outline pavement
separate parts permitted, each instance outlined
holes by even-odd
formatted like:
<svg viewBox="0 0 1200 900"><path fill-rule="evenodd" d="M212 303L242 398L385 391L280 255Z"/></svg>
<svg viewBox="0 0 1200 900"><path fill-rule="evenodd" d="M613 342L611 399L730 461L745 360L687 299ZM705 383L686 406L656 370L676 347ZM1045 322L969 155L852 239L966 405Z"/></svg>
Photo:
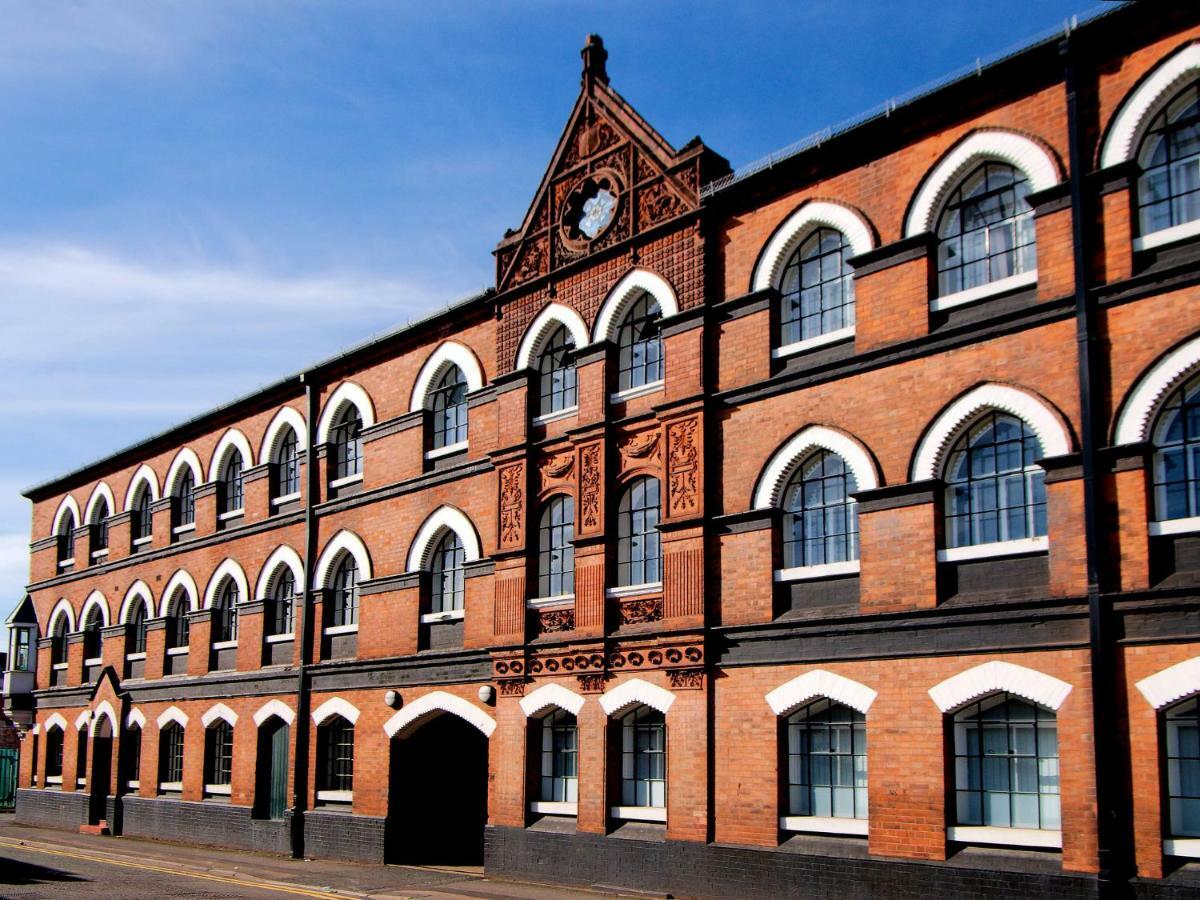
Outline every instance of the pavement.
<svg viewBox="0 0 1200 900"><path fill-rule="evenodd" d="M375 865L325 860L299 860L263 854L192 846L134 838L87 835L15 824L12 814L0 815L0 898L132 898L175 897L200 898L279 898L289 896L390 900L394 898L494 898L498 900L586 900L622 895L550 884L508 881L485 877L481 867L438 867Z"/></svg>

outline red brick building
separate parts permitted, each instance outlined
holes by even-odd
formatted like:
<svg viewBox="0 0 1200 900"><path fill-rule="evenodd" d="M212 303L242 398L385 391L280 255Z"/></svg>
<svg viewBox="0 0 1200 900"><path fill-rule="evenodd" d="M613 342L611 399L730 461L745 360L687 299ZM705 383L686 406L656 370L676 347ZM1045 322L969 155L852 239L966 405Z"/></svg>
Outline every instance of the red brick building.
<svg viewBox="0 0 1200 900"><path fill-rule="evenodd" d="M599 39L585 46L581 94L523 221L496 248L496 288L35 489L29 618L14 617L14 640L36 645L35 724L23 745L19 818L70 827L103 819L118 832L318 856L439 863L481 856L493 872L734 896L1097 895L1183 896L1200 885L1200 718L1200 17L1183 6L1132 4L740 174L697 139L676 150L611 88Z"/></svg>

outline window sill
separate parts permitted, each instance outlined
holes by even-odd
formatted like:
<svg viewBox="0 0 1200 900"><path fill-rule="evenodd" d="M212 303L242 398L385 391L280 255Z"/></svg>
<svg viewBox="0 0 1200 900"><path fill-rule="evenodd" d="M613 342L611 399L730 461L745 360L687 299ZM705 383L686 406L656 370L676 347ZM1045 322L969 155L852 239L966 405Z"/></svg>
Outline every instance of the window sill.
<svg viewBox="0 0 1200 900"><path fill-rule="evenodd" d="M182 793L182 782L164 782L159 784L159 790L163 792L178 793Z"/></svg>
<svg viewBox="0 0 1200 900"><path fill-rule="evenodd" d="M87 787L87 777L77 778L76 783L77 788Z"/></svg>
<svg viewBox="0 0 1200 900"><path fill-rule="evenodd" d="M851 339L855 336L855 326L852 325L810 338L784 345L772 350L772 358L779 359L788 357L821 347Z"/></svg>
<svg viewBox="0 0 1200 900"><path fill-rule="evenodd" d="M288 634L268 635L265 639L266 643L271 644L290 642L294 641L294 633L286 633Z"/></svg>
<svg viewBox="0 0 1200 900"><path fill-rule="evenodd" d="M329 484L329 487L334 489L357 483L362 482L363 478L362 472L332 480Z"/></svg>
<svg viewBox="0 0 1200 900"><path fill-rule="evenodd" d="M98 550L91 552L91 556L92 560L106 558L109 554L109 550L106 548Z"/></svg>
<svg viewBox="0 0 1200 900"><path fill-rule="evenodd" d="M532 420L533 426L540 426L564 419L569 418L578 414L578 404L564 409L543 415L535 416Z"/></svg>
<svg viewBox="0 0 1200 900"><path fill-rule="evenodd" d="M468 448L468 441L463 441L448 445L426 452L424 456L425 460L432 460L466 451Z"/></svg>
<svg viewBox="0 0 1200 900"><path fill-rule="evenodd" d="M172 534L178 535L194 532L197 528L195 522L179 526L173 529Z"/></svg>
<svg viewBox="0 0 1200 900"><path fill-rule="evenodd" d="M577 816L577 810L578 804L573 802L562 802L534 801L530 803L530 812L537 814L548 815Z"/></svg>
<svg viewBox="0 0 1200 900"><path fill-rule="evenodd" d="M316 800L322 802L345 803L351 803L353 800L353 791L335 790L316 791Z"/></svg>
<svg viewBox="0 0 1200 900"><path fill-rule="evenodd" d="M1046 552L1048 548L1048 536L1041 536L1032 538L1004 541L937 550L937 562L952 562L1027 554L1038 552Z"/></svg>
<svg viewBox="0 0 1200 900"><path fill-rule="evenodd" d="M231 785L207 784L203 787L206 794L226 797L231 796Z"/></svg>
<svg viewBox="0 0 1200 900"><path fill-rule="evenodd" d="M664 584L660 581L655 582L634 585L620 586L606 589L605 594L606 598L620 598L654 593L662 591Z"/></svg>
<svg viewBox="0 0 1200 900"><path fill-rule="evenodd" d="M190 647L175 647L166 649L166 655L171 656L176 656L187 655L189 651Z"/></svg>
<svg viewBox="0 0 1200 900"><path fill-rule="evenodd" d="M991 826L954 826L947 829L947 838L952 841L970 844L980 844L1053 848L1062 848L1062 831L1021 828L1014 828Z"/></svg>
<svg viewBox="0 0 1200 900"><path fill-rule="evenodd" d="M1200 516L1152 522L1149 525L1149 536L1162 536L1200 531Z"/></svg>
<svg viewBox="0 0 1200 900"><path fill-rule="evenodd" d="M573 603L575 599L575 594L571 593L535 598L530 598L526 600L526 607L529 609L540 609Z"/></svg>
<svg viewBox="0 0 1200 900"><path fill-rule="evenodd" d="M357 623L334 626L330 626L323 629L323 634L327 636L332 636L353 633L357 633L359 629Z"/></svg>
<svg viewBox="0 0 1200 900"><path fill-rule="evenodd" d="M301 492L295 492L272 499L271 504L274 506L280 506L292 502L297 501L301 499Z"/></svg>
<svg viewBox="0 0 1200 900"><path fill-rule="evenodd" d="M93 666L102 664L104 658L100 657L91 657L83 660L84 666Z"/></svg>
<svg viewBox="0 0 1200 900"><path fill-rule="evenodd" d="M640 821L665 823L667 819L667 812L665 807L615 806L610 808L610 815L615 819L627 821Z"/></svg>
<svg viewBox="0 0 1200 900"><path fill-rule="evenodd" d="M1187 839L1167 839L1163 841L1163 854L1169 856L1191 858L1200 858L1200 839L1195 838Z"/></svg>
<svg viewBox="0 0 1200 900"><path fill-rule="evenodd" d="M849 561L779 569L775 571L773 579L777 582L785 582L818 579L835 576L855 574L860 573L860 560Z"/></svg>
<svg viewBox="0 0 1200 900"><path fill-rule="evenodd" d="M62 785L62 776L46 776L45 780L46 786L53 785Z"/></svg>
<svg viewBox="0 0 1200 900"><path fill-rule="evenodd" d="M664 389L664 379L659 380L635 387L628 388L614 393L610 395L609 399L611 403L621 403L626 401L658 392Z"/></svg>
<svg viewBox="0 0 1200 900"><path fill-rule="evenodd" d="M140 780L127 780L124 786L128 789L133 789L137 790L140 789Z"/></svg>
<svg viewBox="0 0 1200 900"><path fill-rule="evenodd" d="M243 517L245 513L244 508L239 508L222 513L220 513L217 517L219 521L227 521L238 518Z"/></svg>
<svg viewBox="0 0 1200 900"><path fill-rule="evenodd" d="M465 610L459 609L429 613L422 615L420 621L424 624L461 620L465 618Z"/></svg>
<svg viewBox="0 0 1200 900"><path fill-rule="evenodd" d="M70 663L56 663L52 665L52 669L56 671L64 671L68 669Z"/></svg>
<svg viewBox="0 0 1200 900"><path fill-rule="evenodd" d="M1200 219L1159 230L1133 240L1132 249L1136 252L1147 250L1186 240L1200 235Z"/></svg>
<svg viewBox="0 0 1200 900"><path fill-rule="evenodd" d="M74 566L75 562L74 556L63 560L59 560L57 564L60 569L63 569Z"/></svg>
<svg viewBox="0 0 1200 900"><path fill-rule="evenodd" d="M1038 272L1036 268L1027 272L1020 273L995 281L933 299L930 303L931 310L936 312L969 304L993 296L1036 284L1038 279Z"/></svg>
<svg viewBox="0 0 1200 900"><path fill-rule="evenodd" d="M856 835L866 836L868 832L868 819L834 817L793 816L780 817L779 825L782 831Z"/></svg>
<svg viewBox="0 0 1200 900"><path fill-rule="evenodd" d="M150 536L133 539L132 544L135 548L138 548L149 545L153 539L153 535Z"/></svg>
<svg viewBox="0 0 1200 900"><path fill-rule="evenodd" d="M146 659L146 652L142 651L142 652L131 653L126 655L126 661L138 661Z"/></svg>
<svg viewBox="0 0 1200 900"><path fill-rule="evenodd" d="M234 640L229 640L213 642L212 647L213 650L219 650L232 649L238 647L238 642L235 638Z"/></svg>

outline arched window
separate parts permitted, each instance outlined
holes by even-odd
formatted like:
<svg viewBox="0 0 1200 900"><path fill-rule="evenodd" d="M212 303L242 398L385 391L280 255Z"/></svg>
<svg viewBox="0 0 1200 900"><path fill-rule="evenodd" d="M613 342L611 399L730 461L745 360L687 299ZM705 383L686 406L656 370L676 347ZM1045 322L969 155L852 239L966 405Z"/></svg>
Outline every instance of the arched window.
<svg viewBox="0 0 1200 900"><path fill-rule="evenodd" d="M1171 838L1200 838L1200 700L1195 696L1169 709L1165 713L1168 810L1169 831Z"/></svg>
<svg viewBox="0 0 1200 900"><path fill-rule="evenodd" d="M780 346L786 346L851 327L855 324L854 286L853 273L845 260L854 254L844 235L833 228L818 227L801 243L786 265L780 286L782 296Z"/></svg>
<svg viewBox="0 0 1200 900"><path fill-rule="evenodd" d="M89 610L82 629L84 637L83 646L83 653L85 660L97 658L102 655L102 638L101 629L104 625L102 613L98 605L93 605Z"/></svg>
<svg viewBox="0 0 1200 900"><path fill-rule="evenodd" d="M89 728L85 726L77 731L76 759L76 782L77 786L81 786L86 783L89 733Z"/></svg>
<svg viewBox="0 0 1200 900"><path fill-rule="evenodd" d="M184 728L177 722L171 721L161 729L159 739L159 776L160 788L169 790L178 791L182 789L184 756Z"/></svg>
<svg viewBox="0 0 1200 900"><path fill-rule="evenodd" d="M230 452L221 472L218 495L220 513L230 513L243 509L244 505L243 472L243 461L239 452L235 449Z"/></svg>
<svg viewBox="0 0 1200 900"><path fill-rule="evenodd" d="M277 499L300 493L299 447L298 438L294 430L289 426L283 428L278 440L272 465L272 498Z"/></svg>
<svg viewBox="0 0 1200 900"><path fill-rule="evenodd" d="M195 486L194 477L190 469L185 467L185 470L179 479L175 500L175 515L177 527L192 525L195 521L195 500L194 496Z"/></svg>
<svg viewBox="0 0 1200 900"><path fill-rule="evenodd" d="M51 636L51 665L58 665L66 662L68 657L67 644L68 625L66 615L60 615L55 622Z"/></svg>
<svg viewBox="0 0 1200 900"><path fill-rule="evenodd" d="M341 716L334 715L318 727L318 763L317 780L318 800L347 802L353 789L354 741L354 726ZM328 791L325 797L320 796Z"/></svg>
<svg viewBox="0 0 1200 900"><path fill-rule="evenodd" d="M643 704L627 712L621 719L621 805L627 807L666 808L666 725L663 713Z"/></svg>
<svg viewBox="0 0 1200 900"><path fill-rule="evenodd" d="M545 416L577 406L576 371L573 356L575 345L566 326L562 324L553 332L545 343L538 361L539 377L539 415Z"/></svg>
<svg viewBox="0 0 1200 900"><path fill-rule="evenodd" d="M107 499L101 496L94 507L90 524L90 550L92 554L108 549L108 519L111 514Z"/></svg>
<svg viewBox="0 0 1200 900"><path fill-rule="evenodd" d="M71 511L65 511L60 520L59 530L56 536L57 542L57 559L60 564L68 563L73 559L74 551L74 533L76 526L75 516Z"/></svg>
<svg viewBox="0 0 1200 900"><path fill-rule="evenodd" d="M859 558L858 539L857 502L850 496L857 488L856 478L839 455L821 449L807 458L797 469L784 493L785 516L783 534L784 565L788 568L852 561Z"/></svg>
<svg viewBox="0 0 1200 900"><path fill-rule="evenodd" d="M1154 117L1141 142L1137 157L1142 170L1138 183L1139 229L1141 236L1200 219L1200 83L1193 82L1178 94Z"/></svg>
<svg viewBox="0 0 1200 900"><path fill-rule="evenodd" d="M147 619L147 612L145 603L139 598L135 601L131 611L128 626L128 638L127 653L146 653Z"/></svg>
<svg viewBox="0 0 1200 900"><path fill-rule="evenodd" d="M541 719L541 755L539 799L543 802L577 803L578 798L578 733L576 717L566 710L556 709Z"/></svg>
<svg viewBox="0 0 1200 900"><path fill-rule="evenodd" d="M628 586L661 582L661 550L658 526L660 511L660 494L659 481L652 477L641 477L630 483L622 495L618 510L617 582L619 586Z"/></svg>
<svg viewBox="0 0 1200 900"><path fill-rule="evenodd" d="M1044 471L1034 462L1042 456L1041 444L1031 429L1020 419L1004 413L988 412L973 423L959 438L950 452L944 474L945 487L946 539L948 547L959 547L1030 538L1047 534Z"/></svg>
<svg viewBox="0 0 1200 900"><path fill-rule="evenodd" d="M356 562L352 554L345 552L331 580L330 588L331 592L330 626L343 626L357 623L359 596L357 581L358 572Z"/></svg>
<svg viewBox="0 0 1200 900"><path fill-rule="evenodd" d="M659 305L650 293L644 292L629 308L618 332L619 390L626 390L658 382L663 379L663 356L660 325L661 313Z"/></svg>
<svg viewBox="0 0 1200 900"><path fill-rule="evenodd" d="M46 729L46 739L45 743L46 755L45 774L47 783L61 783L63 770L64 730L58 726L52 726Z"/></svg>
<svg viewBox="0 0 1200 900"><path fill-rule="evenodd" d="M233 728L224 719L218 719L205 730L204 783L206 792L214 794L228 794L231 782L233 737Z"/></svg>
<svg viewBox="0 0 1200 900"><path fill-rule="evenodd" d="M133 505L131 521L131 530L135 542L151 538L153 522L151 508L152 499L149 487L143 484L139 490Z"/></svg>
<svg viewBox="0 0 1200 900"><path fill-rule="evenodd" d="M573 543L574 505L572 497L559 495L552 498L544 507L539 526L538 572L539 576L538 597L550 597L574 593L574 550Z"/></svg>
<svg viewBox="0 0 1200 900"><path fill-rule="evenodd" d="M124 788L135 789L140 788L140 771L142 744L142 729L136 722L127 726L120 739L119 775L120 783Z"/></svg>
<svg viewBox="0 0 1200 900"><path fill-rule="evenodd" d="M213 643L237 640L239 589L233 578L226 578L221 586L213 603L211 622L211 639Z"/></svg>
<svg viewBox="0 0 1200 900"><path fill-rule="evenodd" d="M453 530L447 530L433 551L431 563L431 612L435 613L463 610L465 597L464 578L465 553L461 540Z"/></svg>
<svg viewBox="0 0 1200 900"><path fill-rule="evenodd" d="M450 365L432 392L433 438L433 448L438 449L467 441L468 416L467 401L468 384L465 375L457 365Z"/></svg>
<svg viewBox="0 0 1200 900"><path fill-rule="evenodd" d="M787 718L788 802L787 816L866 819L868 815L866 732L864 715L855 709L826 699L820 699L799 709Z"/></svg>
<svg viewBox="0 0 1200 900"><path fill-rule="evenodd" d="M293 601L296 591L295 578L290 568L282 566L275 578L270 593L267 598L267 606L265 613L266 632L268 636L291 634L293 629Z"/></svg>
<svg viewBox="0 0 1200 900"><path fill-rule="evenodd" d="M352 405L347 405L331 431L332 454L333 458L332 476L335 480L362 474L362 444L361 440L362 420L357 408Z"/></svg>
<svg viewBox="0 0 1200 900"><path fill-rule="evenodd" d="M1015 695L1001 691L969 705L954 715L955 775L957 824L963 826L983 826L1059 830L1061 826L1059 786L1059 764L1055 713Z"/></svg>
<svg viewBox="0 0 1200 900"><path fill-rule="evenodd" d="M1200 374L1171 391L1162 409L1155 433L1155 457L1154 474L1156 519L1160 521L1200 516Z"/></svg>
<svg viewBox="0 0 1200 900"><path fill-rule="evenodd" d="M974 170L950 195L941 212L937 227L938 245L938 292L941 297L1035 270L1036 266L1036 249L1033 213L1027 199L1031 187L1025 176L1011 165L997 162L986 162Z"/></svg>
<svg viewBox="0 0 1200 900"><path fill-rule="evenodd" d="M189 604L186 592L182 589L178 589L168 605L166 635L166 649L183 648L189 647L189 620L188 616Z"/></svg>

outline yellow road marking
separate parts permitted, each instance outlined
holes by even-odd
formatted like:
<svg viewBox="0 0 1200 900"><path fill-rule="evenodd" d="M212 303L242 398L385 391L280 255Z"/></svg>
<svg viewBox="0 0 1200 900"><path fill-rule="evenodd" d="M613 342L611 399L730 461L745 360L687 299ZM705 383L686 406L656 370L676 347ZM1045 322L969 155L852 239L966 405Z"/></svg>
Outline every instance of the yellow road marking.
<svg viewBox="0 0 1200 900"><path fill-rule="evenodd" d="M247 880L122 860L106 856L65 851L0 838L0 846L4 846L27 851L149 871L177 876L181 876L276 892L321 898L361 896L357 894L348 894L287 886L271 883Z"/></svg>

